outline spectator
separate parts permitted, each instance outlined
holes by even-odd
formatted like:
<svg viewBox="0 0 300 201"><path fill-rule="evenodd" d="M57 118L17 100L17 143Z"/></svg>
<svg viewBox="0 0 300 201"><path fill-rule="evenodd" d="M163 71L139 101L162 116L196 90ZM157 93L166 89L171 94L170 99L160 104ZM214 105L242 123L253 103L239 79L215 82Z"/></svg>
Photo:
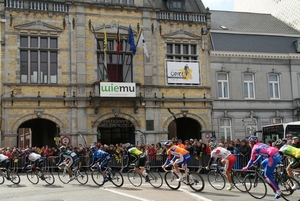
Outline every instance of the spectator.
<svg viewBox="0 0 300 201"><path fill-rule="evenodd" d="M298 137L293 137L292 140L292 146L297 147L295 148L300 148L300 143Z"/></svg>
<svg viewBox="0 0 300 201"><path fill-rule="evenodd" d="M178 144L176 145L182 148L185 148L185 145L183 144L181 139L178 139Z"/></svg>
<svg viewBox="0 0 300 201"><path fill-rule="evenodd" d="M251 151L251 147L248 145L246 140L242 140L241 143L240 150L241 162L241 166L245 167L244 166L246 165L250 158Z"/></svg>
<svg viewBox="0 0 300 201"><path fill-rule="evenodd" d="M163 160L164 160L163 156L164 154L164 150L161 145L161 143L157 143L156 146L156 159L160 166L161 165L162 165Z"/></svg>

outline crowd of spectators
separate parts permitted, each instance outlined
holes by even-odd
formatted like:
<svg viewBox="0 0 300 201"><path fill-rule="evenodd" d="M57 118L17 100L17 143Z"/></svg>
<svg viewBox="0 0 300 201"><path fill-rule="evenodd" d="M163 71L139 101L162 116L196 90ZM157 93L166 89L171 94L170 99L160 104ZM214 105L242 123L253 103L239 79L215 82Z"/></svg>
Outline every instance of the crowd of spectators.
<svg viewBox="0 0 300 201"><path fill-rule="evenodd" d="M187 140L175 139L172 142L183 148L187 149L190 153L194 161L199 161L199 165L206 166L205 162L209 159L211 151L210 147L208 146L209 140L204 141L201 139L191 139ZM223 145L224 147L238 157L238 159L235 165L235 168L241 168L244 162L249 160L251 153L251 148L248 143L248 139L247 137L241 140L237 138L233 140L225 140L223 141L219 138L217 139L219 144ZM143 152L146 152L147 156L150 161L154 161L158 165L163 163L166 157L166 148L160 143L153 144L149 143L135 145L137 148ZM94 142L94 145L103 150L109 153L114 159L115 163L122 163L123 156L127 155L127 151L125 147L125 143L111 144L104 144ZM52 157L54 158L60 155L58 147L50 147L46 145L42 147L30 147L32 151L37 153L46 158ZM13 161L16 159L25 158L25 150L29 146L23 148L13 147L6 147L1 149L3 154L7 156ZM66 148L73 151L81 158L85 158L86 159L82 161L83 165L87 165L89 162L87 158L90 158L91 154L88 146L84 146L81 144L75 147L71 145ZM288 135L287 138L281 139L286 143L294 146L300 149L300 143L298 137L293 137ZM272 139L267 142L267 145L274 146L276 139Z"/></svg>

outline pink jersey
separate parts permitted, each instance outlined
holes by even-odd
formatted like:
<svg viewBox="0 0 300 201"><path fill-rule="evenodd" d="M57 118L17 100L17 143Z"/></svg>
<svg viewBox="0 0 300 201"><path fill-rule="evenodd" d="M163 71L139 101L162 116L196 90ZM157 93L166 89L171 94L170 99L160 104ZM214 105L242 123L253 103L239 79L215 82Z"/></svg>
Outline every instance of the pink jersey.
<svg viewBox="0 0 300 201"><path fill-rule="evenodd" d="M230 151L226 149L221 147L218 147L214 149L211 153L211 158L218 158L227 159L228 157L229 155L230 157L231 153Z"/></svg>
<svg viewBox="0 0 300 201"><path fill-rule="evenodd" d="M279 153L278 149L275 147L269 146L265 144L261 143L257 143L253 146L252 150L251 159L254 160L255 160L255 159L257 155L257 154L262 156L266 158L273 157L274 155Z"/></svg>

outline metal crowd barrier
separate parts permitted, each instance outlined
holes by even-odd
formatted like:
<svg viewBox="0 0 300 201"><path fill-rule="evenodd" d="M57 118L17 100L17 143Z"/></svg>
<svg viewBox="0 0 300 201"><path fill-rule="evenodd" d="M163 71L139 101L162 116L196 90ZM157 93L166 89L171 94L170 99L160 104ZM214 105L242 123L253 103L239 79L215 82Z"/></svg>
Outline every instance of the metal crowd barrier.
<svg viewBox="0 0 300 201"><path fill-rule="evenodd" d="M201 167L206 167L210 158L210 155L203 155L199 156L191 154L191 159L188 164L188 167L193 169L197 169ZM148 155L148 161L150 161L150 164L151 168L159 168L163 165L165 161L167 156L165 155ZM127 165L128 157L127 155L123 155L122 157L118 157L112 156L111 167L120 169L126 166ZM44 161L44 167L53 171L57 171L58 170L56 166L56 165L59 160L59 156L52 156L50 157L43 157ZM236 161L234 165L233 169L237 170L241 170L242 168L246 166L250 158L250 156L235 155L236 157ZM11 159L11 162L10 167L13 169L17 170L21 170L25 165L25 160L24 156L19 158ZM79 159L79 165L83 168L89 169L88 168L92 161L92 158L88 156L80 156ZM288 161L284 159L283 163L285 167L288 165Z"/></svg>

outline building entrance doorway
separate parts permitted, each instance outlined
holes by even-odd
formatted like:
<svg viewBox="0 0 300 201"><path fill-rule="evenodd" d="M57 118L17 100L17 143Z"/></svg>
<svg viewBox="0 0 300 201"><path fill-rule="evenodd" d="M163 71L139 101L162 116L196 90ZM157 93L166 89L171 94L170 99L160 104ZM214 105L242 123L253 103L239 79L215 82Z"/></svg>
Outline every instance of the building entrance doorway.
<svg viewBox="0 0 300 201"><path fill-rule="evenodd" d="M174 120L169 124L168 129L169 132L168 139L176 139L174 138L180 139L183 141L191 139L201 139L201 127L200 123L195 120L191 118L185 117L181 117L183 118L178 118Z"/></svg>
<svg viewBox="0 0 300 201"><path fill-rule="evenodd" d="M59 132L59 127L56 126L57 124L53 122L46 119L42 119L40 118L38 119L33 119L25 122L20 125L18 131L18 146L23 147L29 146L33 147L34 146L41 147L47 145L50 147L56 147L56 144L54 140L54 137L58 136Z"/></svg>
<svg viewBox="0 0 300 201"><path fill-rule="evenodd" d="M134 134L135 129L133 123L130 121L126 119L120 118L111 118L101 122L98 127L98 142L100 142L103 144L108 144L106 145L113 144L126 143L128 142L134 144L135 142L135 132Z"/></svg>

